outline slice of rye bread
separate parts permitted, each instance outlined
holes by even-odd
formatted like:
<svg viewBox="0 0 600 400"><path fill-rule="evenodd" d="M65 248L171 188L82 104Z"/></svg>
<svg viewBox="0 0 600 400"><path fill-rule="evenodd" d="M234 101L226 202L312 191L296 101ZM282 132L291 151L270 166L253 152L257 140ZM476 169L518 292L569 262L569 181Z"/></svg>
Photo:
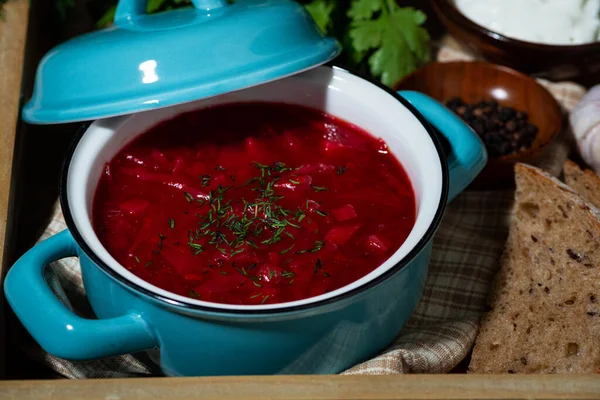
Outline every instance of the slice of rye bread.
<svg viewBox="0 0 600 400"><path fill-rule="evenodd" d="M516 164L515 171L517 188L509 236L490 300L492 310L484 315L468 371L475 373L583 373L600 372L600 211L564 184L541 170L524 164Z"/></svg>
<svg viewBox="0 0 600 400"><path fill-rule="evenodd" d="M565 183L594 205L600 208L600 177L590 170L583 170L575 163L569 160L567 160L564 165L564 173Z"/></svg>

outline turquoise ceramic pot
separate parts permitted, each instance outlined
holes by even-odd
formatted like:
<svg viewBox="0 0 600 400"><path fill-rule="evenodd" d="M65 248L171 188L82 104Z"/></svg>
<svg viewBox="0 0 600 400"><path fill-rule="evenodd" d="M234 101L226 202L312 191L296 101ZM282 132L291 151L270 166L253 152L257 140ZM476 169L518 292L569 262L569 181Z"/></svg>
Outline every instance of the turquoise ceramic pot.
<svg viewBox="0 0 600 400"><path fill-rule="evenodd" d="M69 229L37 245L22 257L8 273L5 283L6 296L16 314L31 334L48 353L68 359L87 360L146 350L167 375L189 376L205 375L337 373L380 352L393 341L415 309L425 283L434 234L440 222L447 202L463 190L480 171L488 159L483 144L473 132L441 104L419 93L409 92L397 94L338 68L320 67L304 73L254 87L198 101L123 117L99 120L87 127L76 143L66 163L62 187L61 201ZM401 248L380 267L355 283L319 297L284 304L249 306L221 305L177 296L142 281L117 263L101 245L92 228L89 215L94 191L104 164L124 146L152 125L182 112L218 104L254 100L294 103L311 106L355 124L384 139L407 171L416 193L418 207L415 227ZM74 255L80 259L86 292L98 320L85 320L70 311L52 294L41 273L49 262ZM438 137L439 132L445 138L447 155Z"/></svg>

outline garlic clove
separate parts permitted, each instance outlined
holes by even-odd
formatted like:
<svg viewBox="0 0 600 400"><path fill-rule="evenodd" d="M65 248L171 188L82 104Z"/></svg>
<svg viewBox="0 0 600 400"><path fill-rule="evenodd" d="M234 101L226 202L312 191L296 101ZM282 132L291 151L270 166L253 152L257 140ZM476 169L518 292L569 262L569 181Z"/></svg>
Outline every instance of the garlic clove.
<svg viewBox="0 0 600 400"><path fill-rule="evenodd" d="M600 174L600 85L596 85L587 92L569 115L569 119L572 131L581 155L584 160L596 173Z"/></svg>
<svg viewBox="0 0 600 400"><path fill-rule="evenodd" d="M574 108L569 117L569 119L573 133L577 139L583 139L590 128L600 122L600 99L593 101L582 101Z"/></svg>
<svg viewBox="0 0 600 400"><path fill-rule="evenodd" d="M596 124L586 132L585 136L582 139L577 141L578 147L581 155L584 160L596 174L600 174L600 124Z"/></svg>
<svg viewBox="0 0 600 400"><path fill-rule="evenodd" d="M581 102L600 101L600 85L595 85L587 91L587 93L582 97Z"/></svg>

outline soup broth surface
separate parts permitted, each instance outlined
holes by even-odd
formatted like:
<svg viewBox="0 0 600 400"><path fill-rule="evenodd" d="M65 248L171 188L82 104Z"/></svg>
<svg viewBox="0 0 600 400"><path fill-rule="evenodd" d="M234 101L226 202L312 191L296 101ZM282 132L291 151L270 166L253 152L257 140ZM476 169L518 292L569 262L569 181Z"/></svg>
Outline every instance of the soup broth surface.
<svg viewBox="0 0 600 400"><path fill-rule="evenodd" d="M173 293L210 302L244 305L283 303L321 295L354 282L377 268L397 250L408 236L415 222L416 206L413 189L406 173L383 141L344 121L311 109L295 105L256 102L223 105L183 114L159 124L132 141L106 165L97 188L93 205L93 226L102 244L119 263L143 280Z"/></svg>

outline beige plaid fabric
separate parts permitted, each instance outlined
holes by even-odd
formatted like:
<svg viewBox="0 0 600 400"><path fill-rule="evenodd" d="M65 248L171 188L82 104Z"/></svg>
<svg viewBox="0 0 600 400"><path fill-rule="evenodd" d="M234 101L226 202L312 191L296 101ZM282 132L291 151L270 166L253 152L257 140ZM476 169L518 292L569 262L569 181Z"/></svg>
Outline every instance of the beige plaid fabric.
<svg viewBox="0 0 600 400"><path fill-rule="evenodd" d="M490 282L494 276L507 234L513 193L492 191L466 191L449 205L441 225L435 236L430 269L423 295L413 316L392 345L381 354L348 370L344 374L446 373L450 371L467 356L476 338L480 316L484 310ZM44 363L63 376L69 378L131 377L160 375L160 370L142 355L128 355L90 362L73 362L51 356L28 342L23 347L32 358ZM47 270L48 280L59 297L70 307L81 315L93 315L85 296L77 259L66 259L55 263ZM584 94L584 89L572 83L557 83L541 82L554 94L566 111L570 111ZM565 132L555 145L553 154L544 167L557 175L569 151L569 133ZM445 61L473 58L451 41L443 41L438 52L438 60ZM40 240L67 228L58 203L52 221Z"/></svg>

